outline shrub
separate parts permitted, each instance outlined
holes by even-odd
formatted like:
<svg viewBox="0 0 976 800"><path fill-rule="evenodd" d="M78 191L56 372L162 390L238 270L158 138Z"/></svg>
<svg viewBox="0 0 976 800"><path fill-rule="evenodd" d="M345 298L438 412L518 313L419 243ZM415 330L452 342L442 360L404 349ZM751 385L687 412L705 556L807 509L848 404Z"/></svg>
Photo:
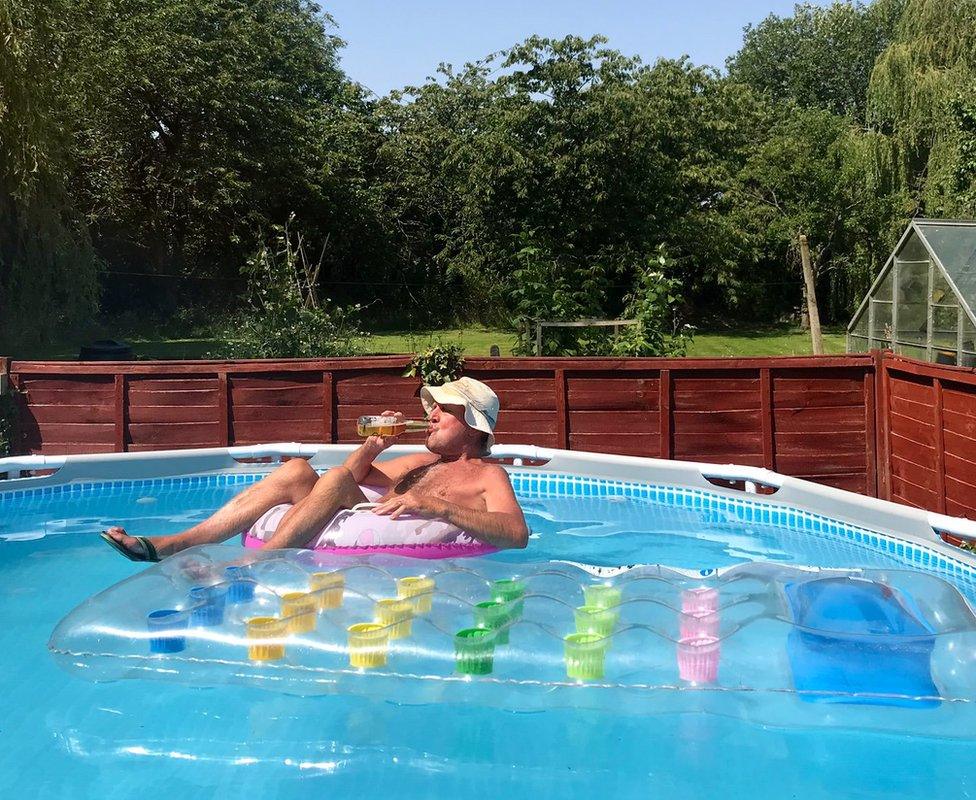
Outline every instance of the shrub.
<svg viewBox="0 0 976 800"><path fill-rule="evenodd" d="M519 267L512 272L509 299L514 309L513 327L517 336L513 351L517 355L585 355L598 346L597 341L606 333L585 328L571 329L555 329L544 339L542 353L535 353L534 324L536 320L557 321L570 321L601 316L608 283L604 268L597 265L582 266L563 263L552 254L551 250L526 238L518 254Z"/></svg>
<svg viewBox="0 0 976 800"><path fill-rule="evenodd" d="M460 378L464 365L461 345L439 343L415 354L408 368L403 374L407 377L420 377L425 385L439 385Z"/></svg>
<svg viewBox="0 0 976 800"><path fill-rule="evenodd" d="M274 226L273 245L262 245L245 268L251 297L249 310L239 315L228 333L228 340L214 355L233 358L291 358L352 355L357 352L364 335L357 324L361 306L340 306L318 297L318 278L324 253L314 265L309 261L303 237L291 231L292 216L284 226Z"/></svg>
<svg viewBox="0 0 976 800"><path fill-rule="evenodd" d="M661 269L666 267L667 262L662 250L658 255L649 261L648 266L638 272L634 291L625 298L624 318L635 319L637 324L625 328L621 334L612 341L610 351L614 355L639 357L666 356L676 357L684 356L695 329L689 325L679 326L677 319L677 306L680 300L681 283L678 279L667 277Z"/></svg>
<svg viewBox="0 0 976 800"><path fill-rule="evenodd" d="M608 327L586 327L548 330L542 342L542 355L567 356L683 356L693 335L693 327L679 325L677 317L682 285L679 279L667 276L668 260L662 247L644 265L636 270L634 288L624 299L623 318L636 320L636 324L622 327L619 336L611 333ZM515 306L516 354L535 354L534 321L540 319L551 321L570 321L605 316L604 308L608 285L607 271L599 267L562 269L540 248L530 245L519 251L521 267L512 274L516 283L510 294Z"/></svg>
<svg viewBox="0 0 976 800"><path fill-rule="evenodd" d="M8 395L0 395L0 457L5 457L14 453L14 433L16 418L16 408L12 396Z"/></svg>

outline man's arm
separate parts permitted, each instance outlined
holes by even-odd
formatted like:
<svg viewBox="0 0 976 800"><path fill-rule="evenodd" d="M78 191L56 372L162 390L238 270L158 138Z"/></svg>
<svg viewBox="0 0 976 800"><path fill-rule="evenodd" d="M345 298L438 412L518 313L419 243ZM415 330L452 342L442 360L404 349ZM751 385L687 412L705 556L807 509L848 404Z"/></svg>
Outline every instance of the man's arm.
<svg viewBox="0 0 976 800"><path fill-rule="evenodd" d="M412 514L443 519L488 544L501 548L525 548L528 540L528 530L523 513L516 499L506 472L501 467L493 466L486 471L484 498L487 509L482 511L463 507L429 495L419 495L411 491L388 500L375 509L375 513L388 514L393 520L402 514Z"/></svg>
<svg viewBox="0 0 976 800"><path fill-rule="evenodd" d="M374 463L375 459L393 443L392 437L371 436L345 460L343 466L349 469L358 484L372 486L387 489L393 486L409 471L437 460L433 453L424 453L405 455L382 462Z"/></svg>
<svg viewBox="0 0 976 800"><path fill-rule="evenodd" d="M391 488L409 471L425 464L434 462L437 458L431 453L413 454L399 457L377 464L373 462L384 451L395 443L397 437L372 435L344 461L343 466L350 470L355 480L359 484L383 488ZM402 419L403 413L391 411L384 411L382 416L395 416Z"/></svg>

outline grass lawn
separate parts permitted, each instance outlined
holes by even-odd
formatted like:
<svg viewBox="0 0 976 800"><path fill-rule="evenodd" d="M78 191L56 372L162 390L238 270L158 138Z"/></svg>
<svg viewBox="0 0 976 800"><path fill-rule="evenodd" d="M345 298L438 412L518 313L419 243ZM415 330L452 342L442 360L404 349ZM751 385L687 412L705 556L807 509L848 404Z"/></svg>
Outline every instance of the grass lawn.
<svg viewBox="0 0 976 800"><path fill-rule="evenodd" d="M813 352L808 332L783 328L769 329L748 329L715 333L697 332L687 354L691 357L711 357L769 355L804 355ZM475 327L461 329L448 329L424 334L388 333L372 335L368 348L375 353L396 353L413 352L440 341L461 344L467 356L488 356L491 344L498 344L502 355L510 355L515 338L512 333ZM845 336L842 331L834 330L824 334L824 349L827 354L845 353Z"/></svg>
<svg viewBox="0 0 976 800"><path fill-rule="evenodd" d="M811 339L808 331L786 329L750 329L735 332L697 333L687 353L691 357L707 357L773 355L781 356L796 355L807 355L812 353ZM823 331L824 348L825 354L841 354L845 352L846 338L843 330Z"/></svg>
<svg viewBox="0 0 976 800"><path fill-rule="evenodd" d="M719 357L773 355L803 355L812 352L808 332L783 328L767 329L746 329L735 331L697 333L688 351L689 357ZM467 356L488 356L492 345L497 343L503 356L510 355L515 336L510 332L473 326L425 332L384 332L371 335L366 342L366 351L371 354L409 353L440 343L461 345ZM217 346L219 339L204 336L173 338L163 335L155 336L145 331L129 332L117 329L111 334L128 342L138 359L188 359L203 358ZM72 343L55 343L1 354L19 359L42 360L68 360L77 358L80 341ZM845 349L844 332L833 330L824 334L825 349L828 354L843 353Z"/></svg>

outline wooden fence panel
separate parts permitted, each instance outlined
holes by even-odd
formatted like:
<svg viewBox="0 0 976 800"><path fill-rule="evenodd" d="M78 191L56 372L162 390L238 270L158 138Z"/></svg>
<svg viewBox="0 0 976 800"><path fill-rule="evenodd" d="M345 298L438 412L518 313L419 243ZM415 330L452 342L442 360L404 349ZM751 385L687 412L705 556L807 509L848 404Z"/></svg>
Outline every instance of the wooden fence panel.
<svg viewBox="0 0 976 800"><path fill-rule="evenodd" d="M976 373L971 369L935 365L885 354L881 361L888 390L887 403L887 454L884 466L890 476L890 499L934 511L976 519Z"/></svg>
<svg viewBox="0 0 976 800"><path fill-rule="evenodd" d="M123 376L118 408L116 414L119 430L118 449L134 451L194 447L212 447L220 445L219 386L217 375L187 378L176 372L168 376Z"/></svg>
<svg viewBox="0 0 976 800"><path fill-rule="evenodd" d="M787 369L774 371L772 378L772 412L777 471L857 492L871 494L875 492L875 476L874 406L866 401L869 393L873 399L873 377L842 369Z"/></svg>
<svg viewBox="0 0 976 800"><path fill-rule="evenodd" d="M660 381L659 371L636 371L624 378L614 371L589 371L567 370L566 374L568 415L567 424L568 449L642 456L657 456L660 451L659 401Z"/></svg>
<svg viewBox="0 0 976 800"><path fill-rule="evenodd" d="M874 384L877 360L872 356L731 359L467 359L466 374L489 383L499 396L502 408L496 432L498 442L762 466L859 491L876 492ZM23 451L52 453L155 449L261 443L269 441L354 442L356 417L390 408L419 416L419 380L402 376L407 356L356 359L265 361L79 363L67 362L11 362L10 371L23 414L21 444ZM947 463L957 463L958 439L972 432L955 396L947 391ZM413 434L404 441L422 442L423 434ZM949 484L954 498L962 497L956 484ZM973 479L964 469L957 480Z"/></svg>
<svg viewBox="0 0 976 800"><path fill-rule="evenodd" d="M271 441L306 441L319 443L327 441L324 428L322 372L317 370L269 372L263 375L239 374L228 370L229 415L229 439L234 445L255 444Z"/></svg>

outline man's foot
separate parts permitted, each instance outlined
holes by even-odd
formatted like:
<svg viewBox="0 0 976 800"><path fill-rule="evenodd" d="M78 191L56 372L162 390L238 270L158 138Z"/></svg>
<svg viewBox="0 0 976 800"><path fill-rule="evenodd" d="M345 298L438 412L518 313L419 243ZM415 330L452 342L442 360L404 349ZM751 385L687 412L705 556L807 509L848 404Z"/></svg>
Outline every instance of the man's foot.
<svg viewBox="0 0 976 800"><path fill-rule="evenodd" d="M134 562L160 562L160 557L154 544L149 537L128 535L122 527L114 527L100 533L101 538L123 556Z"/></svg>

